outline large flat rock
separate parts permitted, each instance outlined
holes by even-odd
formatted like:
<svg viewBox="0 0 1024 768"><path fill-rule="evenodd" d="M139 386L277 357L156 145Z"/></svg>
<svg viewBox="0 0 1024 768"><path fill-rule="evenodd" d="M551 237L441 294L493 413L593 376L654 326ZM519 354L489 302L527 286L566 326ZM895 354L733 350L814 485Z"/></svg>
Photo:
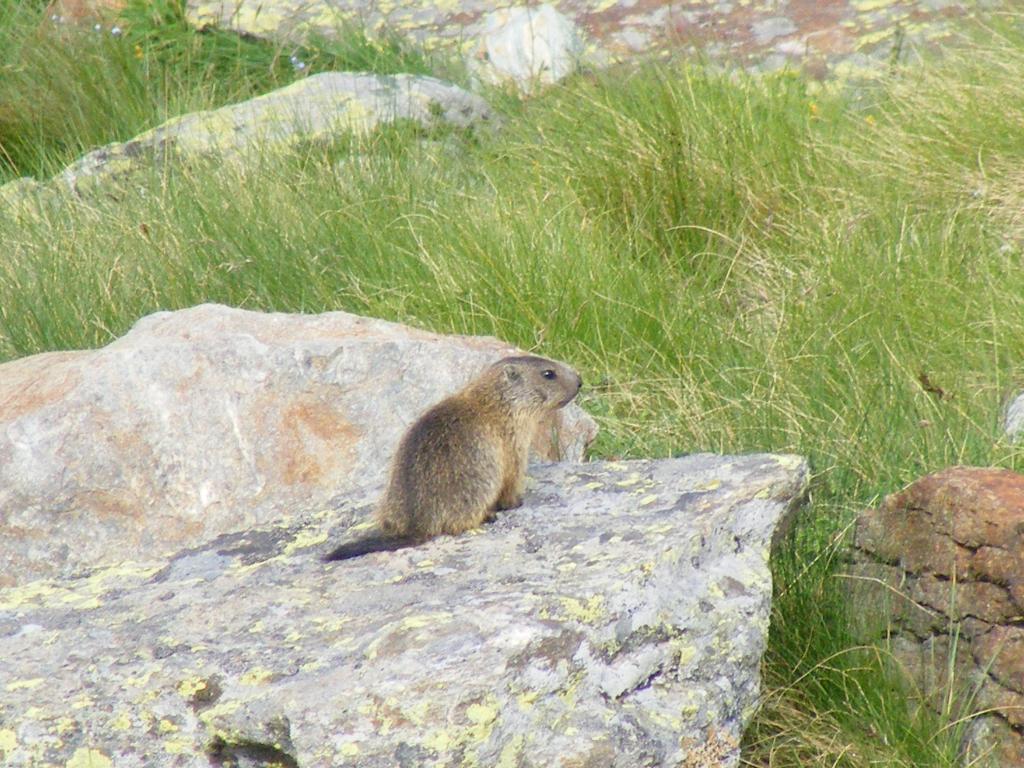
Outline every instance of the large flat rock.
<svg viewBox="0 0 1024 768"><path fill-rule="evenodd" d="M694 456L672 460L548 465L537 468L524 505L477 532L329 565L318 558L341 541L360 535L370 514L370 496L347 495L326 511L295 522L230 534L159 561L125 562L66 581L39 581L0 592L0 761L10 768L86 765L125 768L222 765L347 766L736 766L741 732L756 704L771 596L768 546L778 521L804 489L808 467L797 456Z"/></svg>
<svg viewBox="0 0 1024 768"><path fill-rule="evenodd" d="M120 561L127 550L144 559L207 540L219 534L321 509L336 495L382 481L401 435L425 409L460 388L494 360L520 351L492 337L444 336L390 322L339 312L310 315L251 312L218 305L204 305L185 310L157 313L139 321L128 334L99 350L41 354L0 365L0 587L89 566ZM579 460L597 425L574 403L554 415L533 446L538 458Z"/></svg>

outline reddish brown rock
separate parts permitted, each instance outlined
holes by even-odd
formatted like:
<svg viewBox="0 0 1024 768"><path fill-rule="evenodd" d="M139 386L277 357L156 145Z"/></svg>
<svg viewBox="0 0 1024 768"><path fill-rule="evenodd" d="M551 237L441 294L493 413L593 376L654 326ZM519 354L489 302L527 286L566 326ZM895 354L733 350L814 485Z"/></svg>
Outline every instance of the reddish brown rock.
<svg viewBox="0 0 1024 768"><path fill-rule="evenodd" d="M52 0L46 9L45 18L56 23L81 23L114 18L126 5L126 0Z"/></svg>
<svg viewBox="0 0 1024 768"><path fill-rule="evenodd" d="M1024 476L1005 469L956 467L927 476L887 498L880 508L863 513L856 529L855 599L864 601L864 613L882 612L884 632L899 650L898 657L915 677L926 701L940 705L952 667L964 717L984 711L971 731L978 740L966 749L972 755L991 747L998 765L1012 765L1012 756L1024 755L1024 506Z"/></svg>
<svg viewBox="0 0 1024 768"><path fill-rule="evenodd" d="M891 563L900 562L906 570L916 573L926 572L947 577L971 573L978 577L1006 584L1014 572L1019 573L1024 559L1024 477L1009 470L954 467L918 480L902 491L888 497L881 508L864 515L858 523L857 544L879 558Z"/></svg>
<svg viewBox="0 0 1024 768"><path fill-rule="evenodd" d="M913 584L910 597L917 603L929 609L933 615L943 617L941 624L946 625L948 617L960 621L969 617L992 623L1012 622L1018 612L1006 589L988 582L971 580L953 581L922 573Z"/></svg>
<svg viewBox="0 0 1024 768"><path fill-rule="evenodd" d="M973 656L978 665L984 669L1004 686L1019 694L1024 694L1024 626L996 626L986 633L974 639L972 646ZM1024 707L1018 712L1014 713L1010 719L1017 725L1024 725Z"/></svg>
<svg viewBox="0 0 1024 768"><path fill-rule="evenodd" d="M1003 720L991 717L974 719L967 727L965 745L960 764L964 766L980 766L996 768L1017 768L1024 765L1024 739L1019 738L1012 727ZM979 708L983 706L983 702L978 701Z"/></svg>

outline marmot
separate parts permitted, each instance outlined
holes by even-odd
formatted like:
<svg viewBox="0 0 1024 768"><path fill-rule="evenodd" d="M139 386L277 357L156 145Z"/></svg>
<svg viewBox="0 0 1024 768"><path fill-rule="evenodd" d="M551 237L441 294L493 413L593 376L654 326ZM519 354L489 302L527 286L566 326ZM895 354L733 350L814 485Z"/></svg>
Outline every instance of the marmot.
<svg viewBox="0 0 1024 768"><path fill-rule="evenodd" d="M581 377L566 364L536 356L517 356L500 359L460 391L430 408L405 433L394 456L387 488L375 511L381 533L337 547L325 560L342 560L371 552L391 550L421 542L441 534L457 535L493 518L494 511L514 508L522 503L529 448L542 417L572 401L582 385Z"/></svg>

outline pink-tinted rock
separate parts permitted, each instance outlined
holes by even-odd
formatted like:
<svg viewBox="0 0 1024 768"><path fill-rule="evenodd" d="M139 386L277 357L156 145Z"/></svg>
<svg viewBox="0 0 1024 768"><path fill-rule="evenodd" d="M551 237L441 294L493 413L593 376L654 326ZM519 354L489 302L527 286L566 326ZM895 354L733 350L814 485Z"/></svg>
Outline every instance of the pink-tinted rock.
<svg viewBox="0 0 1024 768"><path fill-rule="evenodd" d="M956 20L971 13L977 5L960 0L925 2L918 0L888 0L880 3L851 0L790 0L786 3L710 2L706 0L626 0L596 3L592 0L550 0L547 4L580 28L584 36L608 57L625 59L641 52L699 50L709 57L747 64L774 60L783 65L802 66L815 76L856 74L860 70L880 72L888 68L894 55L950 36ZM290 43L312 36L330 37L351 24L375 33L385 30L428 47L460 45L486 35L488 14L503 8L535 5L523 3L496 3L485 0L451 0L441 3L424 0L393 0L387 4L361 0L187 0L185 17L199 27L214 25Z"/></svg>
<svg viewBox="0 0 1024 768"><path fill-rule="evenodd" d="M126 0L52 0L46 8L45 18L56 23L74 23L91 22L101 19L112 19L126 6Z"/></svg>
<svg viewBox="0 0 1024 768"><path fill-rule="evenodd" d="M422 410L457 389L489 363L517 350L493 338L446 336L340 312L311 316L251 312L208 304L197 308L145 317L125 336L100 350L36 355L0 367L0 587L93 564L151 557L163 551L290 515L318 512L339 492L380 485L397 440ZM576 405L569 405L538 437L534 452L544 459L579 458L597 427Z"/></svg>

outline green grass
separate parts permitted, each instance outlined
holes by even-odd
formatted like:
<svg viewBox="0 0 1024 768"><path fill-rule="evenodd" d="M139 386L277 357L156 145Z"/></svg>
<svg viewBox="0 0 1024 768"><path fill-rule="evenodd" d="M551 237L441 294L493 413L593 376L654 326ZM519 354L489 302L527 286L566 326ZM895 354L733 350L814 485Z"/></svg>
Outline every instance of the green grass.
<svg viewBox="0 0 1024 768"><path fill-rule="evenodd" d="M951 766L956 764L957 712L938 715L914 708L883 650L858 644L839 576L851 519L863 508L920 475L955 463L1020 467L1021 453L999 437L1003 398L1020 384L1024 334L1023 214L1024 38L1000 32L984 45L896 75L877 87L867 112L790 74L755 80L717 75L696 67L639 68L582 76L523 105L511 104L501 132L424 132L400 125L363 140L261 161L248 169L191 167L141 180L148 193L95 199L32 219L0 220L0 358L105 344L148 312L213 301L251 308L309 312L344 309L450 332L492 334L575 364L589 385L582 404L602 423L596 456L648 457L693 452L786 451L809 455L816 473L811 500L773 565L777 589L764 672L765 702L747 737L745 757L754 766ZM0 143L16 171L57 169L86 144L111 140L89 121L110 108L119 139L179 111L245 96L293 77L273 47L192 32L160 19L134 27L151 48L135 59L133 37L80 44L106 62L101 86L52 124L34 116L0 119ZM84 75L70 60L51 83L37 79L30 52L11 54L21 85L0 85L0 105L62 102ZM427 61L398 47L376 64ZM139 66L153 67L160 77L138 77Z"/></svg>
<svg viewBox="0 0 1024 768"><path fill-rule="evenodd" d="M24 174L48 178L89 149L129 138L176 115L240 101L284 85L305 74L330 70L370 70L383 74L400 72L427 73L437 64L391 35L372 39L356 29L341 30L337 40L310 47L277 45L220 31L197 31L185 23L183 0L130 0L119 18L102 21L98 31L92 25L54 24L45 19L41 8L26 7L17 0L0 0L0 183Z"/></svg>

